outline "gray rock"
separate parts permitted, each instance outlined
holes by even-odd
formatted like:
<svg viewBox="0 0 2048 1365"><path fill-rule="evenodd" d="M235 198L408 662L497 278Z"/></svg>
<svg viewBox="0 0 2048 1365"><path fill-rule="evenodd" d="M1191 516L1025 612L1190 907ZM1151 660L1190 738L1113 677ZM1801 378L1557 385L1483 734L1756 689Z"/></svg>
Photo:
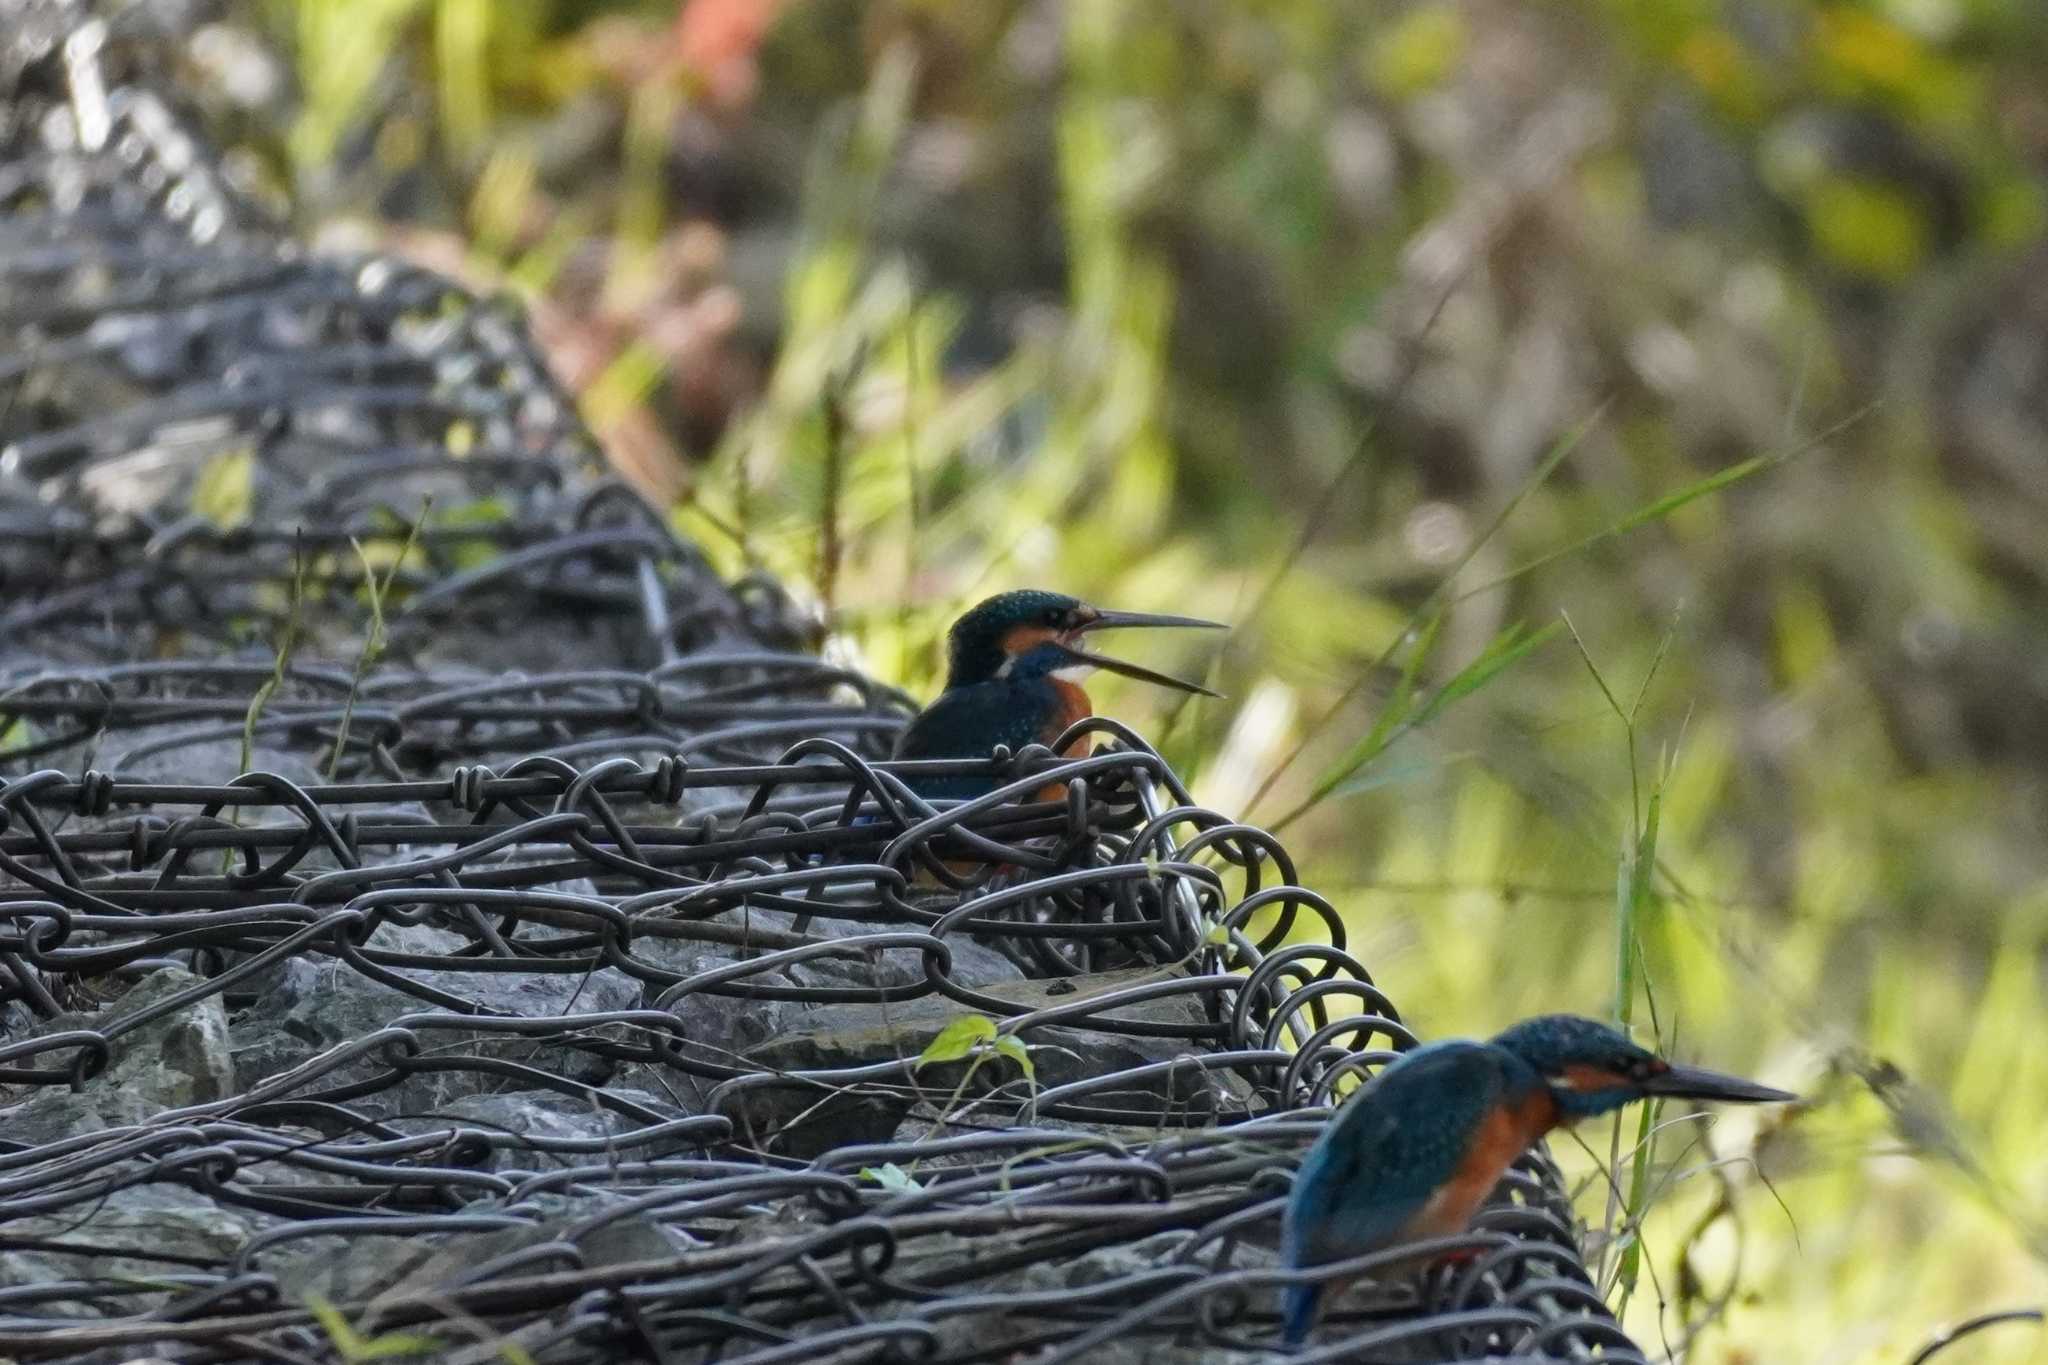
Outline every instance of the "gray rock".
<svg viewBox="0 0 2048 1365"><path fill-rule="evenodd" d="M748 1060L769 1070L796 1071L846 1068L890 1060L914 1061L948 1024L971 1011L947 997L935 996L906 1002L822 1006L808 1013L798 1025L748 1052ZM1103 1033L1055 1024L1035 1027L1026 1034L1041 1089L1198 1054L1200 1046L1183 1039ZM1161 979L1158 970L1146 968L1054 979L1026 980L987 987L987 993L1031 1011L1073 1004L1090 996ZM1185 1104L1197 1089L1212 1090L1219 1102L1250 1102L1251 1089L1232 1073L1202 1073L1193 1067L1125 1087L1119 1094L1133 1098L1151 1096ZM1185 993L1117 1006L1109 1012L1117 1018L1148 1023L1199 1026L1206 1023L1198 997ZM935 1084L956 1083L958 1070L926 1067Z"/></svg>
<svg viewBox="0 0 2048 1365"><path fill-rule="evenodd" d="M850 950L843 955L813 957L788 969L790 979L806 985L878 988L911 985L928 979L922 951L912 946L854 952L854 941L870 935L901 931L915 927L820 915L802 918L787 911L746 908L727 909L703 922L760 934L763 949L783 948L807 941L845 942ZM1025 974L1002 953L963 934L951 934L944 940L952 958L951 975L956 982L976 988L1025 980ZM671 959L700 950L697 945L646 936L635 940L635 954L672 971Z"/></svg>
<svg viewBox="0 0 2048 1365"><path fill-rule="evenodd" d="M286 1302L302 1302L315 1293L334 1303L358 1301L414 1273L448 1238L413 1234L375 1235L358 1233L348 1237L324 1236L288 1240L261 1251L254 1267L275 1277ZM459 1245L475 1245L475 1238L457 1238Z"/></svg>
<svg viewBox="0 0 2048 1365"><path fill-rule="evenodd" d="M1039 1294L1090 1290L1154 1270L1166 1263L1191 1234L1184 1230L1160 1233L1137 1242L1104 1247L1066 1259L1035 1262L1023 1268L983 1279L977 1275L978 1263L1015 1250L1000 1235L965 1238L944 1234L923 1237L900 1251L894 1272L912 1281L973 1284L977 1291ZM1001 1357L1005 1347L1045 1325L1041 1309L1028 1310L1013 1318L1000 1312L943 1313L944 1300L931 1304L905 1303L885 1306L884 1317L923 1317L935 1324L942 1344L936 1354L945 1358ZM1197 1345L1180 1346L1168 1335L1141 1334L1108 1343L1088 1354L1088 1362L1106 1361L1116 1365L1208 1365L1240 1355ZM1090 1295L1105 1315L1133 1304L1134 1296Z"/></svg>
<svg viewBox="0 0 2048 1365"><path fill-rule="evenodd" d="M946 1026L971 1011L945 996L908 1001L820 1006L746 1053L746 1060L770 1077L729 1093L727 1111L744 1132L775 1139L777 1152L810 1156L844 1143L883 1141L896 1134L923 1094L927 1102L948 1097L966 1074L966 1062L916 1066L917 1059ZM1197 1046L1181 1039L1102 1034L1078 1027L1046 1025L1026 1034L1039 1090L1197 1054ZM1240 1077L1191 1065L1128 1081L1095 1101L1112 1107L1241 1108L1252 1103L1252 1090ZM1138 969L1061 979L1024 981L988 987L988 992L1031 1011L1073 1003L1091 995L1160 979L1156 969ZM975 1106L983 1121L1026 1114L1032 1093L1012 1060L995 1060L981 1065L962 1104L1001 1085L1003 1096ZM895 1092L878 1088L827 1094L801 1073L834 1071L889 1062L899 1063ZM1119 1006L1112 1011L1119 1018L1183 1025L1202 1025L1201 1002L1192 995L1176 995Z"/></svg>
<svg viewBox="0 0 2048 1365"><path fill-rule="evenodd" d="M875 988L901 986L928 980L923 952L913 947L871 950L858 956L815 958L792 969L791 976L807 984L861 986ZM951 956L950 979L976 989L1026 980L1023 972L1003 954L963 934L950 934L943 940ZM903 927L840 919L820 918L811 921L810 934L835 940L850 940Z"/></svg>
<svg viewBox="0 0 2048 1365"><path fill-rule="evenodd" d="M286 962L275 981L235 1023L235 1065L246 1086L273 1077L342 1044L372 1035L405 1015L448 1013L430 1001L358 974L337 959L298 959ZM641 984L611 968L583 974L478 972L394 967L389 970L429 987L479 1004L491 1013L529 1017L622 1010L638 1007ZM582 1083L601 1084L612 1079L616 1062L575 1046L454 1027L418 1030L422 1051L510 1058ZM503 1082L478 1070L418 1070L359 1103L380 1113L420 1112L496 1088ZM373 935L370 946L445 957L469 941L463 936L426 926L386 924ZM306 1084L311 1093L380 1075L389 1068L379 1055L369 1052Z"/></svg>
<svg viewBox="0 0 2048 1365"><path fill-rule="evenodd" d="M809 1014L812 1007L800 1003L696 991L680 996L669 1008L685 1027L689 1049L718 1064L731 1066L744 1058L747 1054ZM664 967L687 977L729 966L732 958L721 952L696 948L667 955ZM744 990L750 986L787 988L794 983L782 972L765 971L734 983L733 989ZM660 991L650 988L649 996L658 996Z"/></svg>
<svg viewBox="0 0 2048 1365"><path fill-rule="evenodd" d="M485 1261L551 1240L574 1240L587 1267L663 1258L702 1246L685 1232L643 1216L629 1215L584 1228L620 1202L621 1196L602 1193L538 1196L520 1211L534 1214L531 1226L501 1228L474 1233L382 1238L321 1239L289 1244L263 1259L263 1268L276 1276L287 1301L316 1293L336 1302L369 1298L391 1299L457 1283ZM483 1201L470 1207L477 1213L500 1211L493 1201Z"/></svg>
<svg viewBox="0 0 2048 1365"><path fill-rule="evenodd" d="M42 1143L85 1131L138 1123L158 1112L221 1099L235 1093L236 1083L226 1016L219 996L211 994L115 1039L107 1067L76 1092L46 1088L0 1118L11 1140ZM178 967L155 970L99 1012L62 1015L37 1030L46 1033L78 1029L103 1029L201 983L201 978Z"/></svg>
<svg viewBox="0 0 2048 1365"><path fill-rule="evenodd" d="M272 1221L259 1214L216 1205L212 1200L180 1185L152 1184L114 1191L95 1207L89 1225L81 1228L77 1209L12 1220L7 1229L12 1242L76 1243L89 1249L73 1252L46 1248L0 1253L0 1289L70 1280L94 1280L128 1286L186 1270L191 1262L225 1262L248 1237ZM98 1317L147 1312L172 1298L172 1290L150 1290L40 1304L34 1312Z"/></svg>
<svg viewBox="0 0 2048 1365"><path fill-rule="evenodd" d="M588 1140L629 1135L640 1126L634 1119L553 1091L531 1090L496 1094L463 1096L448 1102L432 1115L436 1120L468 1120L482 1127L519 1134L530 1138ZM683 1118L672 1102L649 1092L613 1084L606 1087L607 1094ZM695 1144L676 1138L657 1143L623 1148L626 1159L641 1160L695 1150ZM512 1159L525 1165L548 1160L521 1153ZM411 1132L414 1126L398 1118L393 1120ZM600 1158L575 1156L569 1160L588 1161Z"/></svg>

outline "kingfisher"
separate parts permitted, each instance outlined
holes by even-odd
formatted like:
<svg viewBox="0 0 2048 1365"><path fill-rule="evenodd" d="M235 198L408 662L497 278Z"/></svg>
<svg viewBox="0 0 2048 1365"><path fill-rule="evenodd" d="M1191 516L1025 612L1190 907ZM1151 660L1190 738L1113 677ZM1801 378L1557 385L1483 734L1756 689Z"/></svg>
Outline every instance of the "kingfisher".
<svg viewBox="0 0 2048 1365"><path fill-rule="evenodd" d="M1552 1129L1654 1097L1749 1103L1796 1101L1793 1094L1709 1070L1670 1064L1605 1024L1561 1013L1524 1020L1487 1041L1447 1040L1416 1047L1392 1062L1348 1100L1306 1155L1296 1176L1283 1219L1282 1251L1289 1268L1300 1269L1462 1231L1513 1162ZM1283 1329L1287 1345L1299 1345L1314 1322L1325 1285L1305 1284L1286 1288Z"/></svg>
<svg viewBox="0 0 2048 1365"><path fill-rule="evenodd" d="M955 621L948 636L948 674L944 689L901 733L893 754L897 759L986 758L998 744L1014 750L1035 742L1051 746L1070 725L1093 714L1093 705L1079 681L1097 668L1198 695L1218 696L1205 686L1086 650L1080 642L1094 631L1139 627L1224 628L1221 623L1181 616L1105 610L1056 592L1028 589L1002 593L982 601ZM912 778L910 788L927 799L965 800L984 795L998 784L992 776ZM1084 751L1085 740L1069 746L1065 757ZM1057 795L1058 783L1039 796Z"/></svg>

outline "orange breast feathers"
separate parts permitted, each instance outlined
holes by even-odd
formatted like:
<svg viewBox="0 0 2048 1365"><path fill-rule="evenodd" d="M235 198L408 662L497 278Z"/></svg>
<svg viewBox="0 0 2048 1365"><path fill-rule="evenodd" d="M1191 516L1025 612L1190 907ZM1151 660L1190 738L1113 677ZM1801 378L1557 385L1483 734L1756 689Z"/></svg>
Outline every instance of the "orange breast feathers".
<svg viewBox="0 0 2048 1365"><path fill-rule="evenodd" d="M1059 678L1052 678L1051 682L1060 703L1050 722L1046 736L1048 742L1076 723L1093 715L1092 701L1082 687ZM1087 749L1086 737L1069 744L1061 756L1072 757L1085 753Z"/></svg>
<svg viewBox="0 0 2048 1365"><path fill-rule="evenodd" d="M1091 701L1082 686L1054 677L1051 682L1058 699L1058 706L1049 723L1044 738L1048 743L1075 723L1094 714ZM1057 801L1065 799L1065 782L1055 782L1035 793L1035 799L1041 801ZM1090 741L1083 737L1066 746L1060 757L1079 757L1088 751Z"/></svg>
<svg viewBox="0 0 2048 1365"><path fill-rule="evenodd" d="M1404 1231L1410 1239L1455 1235L1466 1230L1470 1221L1514 1161L1557 1123L1558 1110L1547 1090L1539 1087L1523 1102L1496 1107L1481 1124L1456 1174L1427 1201Z"/></svg>

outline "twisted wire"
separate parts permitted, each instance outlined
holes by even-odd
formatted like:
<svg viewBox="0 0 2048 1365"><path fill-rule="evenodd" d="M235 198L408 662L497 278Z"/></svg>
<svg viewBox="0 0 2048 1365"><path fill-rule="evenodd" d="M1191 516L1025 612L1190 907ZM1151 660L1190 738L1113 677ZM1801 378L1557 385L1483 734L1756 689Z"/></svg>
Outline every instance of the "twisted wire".
<svg viewBox="0 0 2048 1365"><path fill-rule="evenodd" d="M232 185L179 95L175 33L140 6L0 0L0 794L0 1352L19 1359L340 1359L315 1292L360 1333L419 1331L449 1360L492 1360L509 1343L538 1361L1252 1360L1272 1351L1283 1270L1272 1250L1289 1175L1341 1089L1417 1041L1277 838L1200 805L1143 737L1105 718L1083 722L1057 746L950 763L887 760L910 700L809 652L816 631L771 580L722 581L707 558L614 482L511 307L391 259L312 256L279 235ZM1384 1254L1312 1273L1384 1272L1381 1291L1341 1302L1301 1361L1640 1360L1585 1272L1564 1182L1541 1151L1521 1162L1471 1231L1442 1245L1473 1254L1416 1277ZM928 774L990 776L990 796L935 809L912 786ZM387 650L362 652L367 596L389 598ZM188 1061L199 1072L167 1108L140 1096ZM183 1230L137 1240L136 1218Z"/></svg>

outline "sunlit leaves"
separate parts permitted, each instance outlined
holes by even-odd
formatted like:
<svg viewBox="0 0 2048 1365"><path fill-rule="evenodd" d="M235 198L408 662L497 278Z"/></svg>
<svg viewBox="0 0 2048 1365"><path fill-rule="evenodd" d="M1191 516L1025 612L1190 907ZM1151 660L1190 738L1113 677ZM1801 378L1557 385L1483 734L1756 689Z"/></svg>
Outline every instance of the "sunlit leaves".
<svg viewBox="0 0 2048 1365"><path fill-rule="evenodd" d="M294 159L304 167L330 164L341 138L359 116L363 101L384 64L390 59L400 32L421 13L424 0L301 0L295 9L300 54L299 75L305 89L300 115L290 137Z"/></svg>
<svg viewBox="0 0 2048 1365"><path fill-rule="evenodd" d="M971 1059L976 1068L991 1057L1002 1057L1014 1062L1027 1079L1035 1081L1035 1065L1024 1043L1013 1034L998 1034L994 1021L981 1014L966 1014L951 1020L930 1042L916 1060L915 1067L921 1069L928 1065Z"/></svg>
<svg viewBox="0 0 2048 1365"><path fill-rule="evenodd" d="M1445 81L1463 55L1469 38L1465 22L1457 6L1447 2L1418 5L1388 27L1367 52L1364 61L1369 76L1380 89L1397 98L1417 94Z"/></svg>
<svg viewBox="0 0 2048 1365"><path fill-rule="evenodd" d="M878 1167L862 1167L859 1173L861 1177L892 1193L909 1193L922 1189L921 1184L895 1163L891 1162Z"/></svg>
<svg viewBox="0 0 2048 1365"><path fill-rule="evenodd" d="M1853 98L1877 98L1895 106L1907 116L1932 125L1959 129L1973 119L1981 105L1980 80L1970 69L1900 25L1864 6L1842 3L1825 6L1816 16L1811 31L1815 81L1824 89Z"/></svg>
<svg viewBox="0 0 2048 1365"><path fill-rule="evenodd" d="M1923 265L1930 247L1930 228L1922 207L1902 190L1883 182L1840 175L1822 176L1808 192L1805 214L1817 248L1831 262L1854 273L1889 281L1902 280Z"/></svg>
<svg viewBox="0 0 2048 1365"><path fill-rule="evenodd" d="M215 454L200 470L192 492L192 511L222 530L231 530L247 524L252 512L254 496L255 459L253 451L245 446Z"/></svg>
<svg viewBox="0 0 2048 1365"><path fill-rule="evenodd" d="M391 1332L369 1337L356 1329L336 1306L318 1294L308 1294L307 1304L335 1351L347 1365L362 1365L366 1362L420 1358L438 1352L444 1344L437 1339L420 1333Z"/></svg>
<svg viewBox="0 0 2048 1365"><path fill-rule="evenodd" d="M980 1045L993 1039L996 1034L995 1024L986 1015L966 1014L953 1019L934 1037L917 1059L918 1066L956 1061L967 1058Z"/></svg>

